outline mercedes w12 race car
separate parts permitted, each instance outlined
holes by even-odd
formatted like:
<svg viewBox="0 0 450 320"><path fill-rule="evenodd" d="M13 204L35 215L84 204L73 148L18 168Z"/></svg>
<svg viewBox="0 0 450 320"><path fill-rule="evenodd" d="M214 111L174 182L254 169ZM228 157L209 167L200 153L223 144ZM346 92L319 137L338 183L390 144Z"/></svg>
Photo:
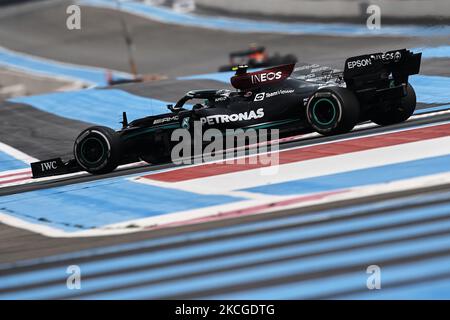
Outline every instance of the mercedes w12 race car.
<svg viewBox="0 0 450 320"><path fill-rule="evenodd" d="M239 65L246 65L250 68L262 68L280 65L283 64L294 64L297 62L297 58L294 54L280 55L278 52L271 56L268 55L265 47L261 46L252 46L248 49L243 51L237 51L229 53L229 65L225 65L220 67L218 71L220 72L231 71Z"/></svg>
<svg viewBox="0 0 450 320"><path fill-rule="evenodd" d="M64 162L61 158L53 159L32 163L33 178L84 170L93 174L100 174L112 171L119 165L143 160L153 164L168 161L173 144L171 136L175 129L191 130L195 124L205 129L214 128L224 133L227 129L270 128L278 129L281 136L291 135L300 132L315 131L323 135L333 135L349 132L356 124L370 120L380 125L388 125L403 122L413 114L416 106L416 98L414 90L408 81L409 76L419 72L422 54L404 49L353 57L346 60L344 72L317 65L301 65L294 69L294 64L283 65L255 72L247 72L247 66L240 66L230 81L235 90L191 90L174 105L168 105L168 113L141 118L128 122L125 111L123 114L122 129L117 131L103 126L96 126L88 128L79 134L75 141L73 151L74 158ZM185 104L192 100L201 100L191 108L186 108Z"/></svg>

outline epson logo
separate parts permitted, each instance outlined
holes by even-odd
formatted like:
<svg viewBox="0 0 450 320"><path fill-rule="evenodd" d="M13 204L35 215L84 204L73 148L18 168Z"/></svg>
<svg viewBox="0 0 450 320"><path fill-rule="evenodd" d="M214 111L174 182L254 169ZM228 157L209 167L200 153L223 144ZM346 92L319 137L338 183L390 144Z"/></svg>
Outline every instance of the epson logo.
<svg viewBox="0 0 450 320"><path fill-rule="evenodd" d="M206 117L201 118L200 120L202 124L206 124L206 123L210 125L217 124L232 122L241 121L245 121L249 120L258 119L264 117L264 112L263 108L260 108L255 111L251 111L242 113L226 115L213 115Z"/></svg>
<svg viewBox="0 0 450 320"><path fill-rule="evenodd" d="M268 81L277 80L281 79L282 75L282 71L277 71L279 72L273 72L263 73L255 75L252 75L251 78L252 84L261 83Z"/></svg>
<svg viewBox="0 0 450 320"><path fill-rule="evenodd" d="M55 161L50 161L52 162L47 162L41 163L41 171L44 172L50 170L56 170L57 168L57 162Z"/></svg>
<svg viewBox="0 0 450 320"><path fill-rule="evenodd" d="M347 65L348 69L352 69L356 67L358 68L363 67L364 67L368 66L372 64L372 62L370 58L368 58L366 59L357 60L353 61L349 61Z"/></svg>

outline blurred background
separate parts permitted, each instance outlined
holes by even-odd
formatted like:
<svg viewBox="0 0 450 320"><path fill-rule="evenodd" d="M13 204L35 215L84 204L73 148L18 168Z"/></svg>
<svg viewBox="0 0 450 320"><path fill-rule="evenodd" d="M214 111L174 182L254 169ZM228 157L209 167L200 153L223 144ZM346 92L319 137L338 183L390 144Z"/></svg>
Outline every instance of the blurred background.
<svg viewBox="0 0 450 320"><path fill-rule="evenodd" d="M448 62L444 60L449 39L450 4L448 0L256 0L143 0L139 1L99 0L67 1L63 0L0 0L0 44L3 49L0 66L0 97L27 95L54 90L68 90L90 86L92 82L71 73L49 71L55 65L38 68L21 59L20 54L83 66L104 68L104 84L110 83L115 71L131 74L133 78L138 77L153 80L217 72L223 66L235 63L230 54L234 52L244 52L250 48L264 47L264 54L269 58L279 54L295 56L299 62L323 64L340 69L347 56L402 47L415 48L437 48L423 68L438 74L448 74ZM66 9L73 4L80 6L80 29L69 30L66 25L69 14ZM246 62L244 56L238 62Z"/></svg>

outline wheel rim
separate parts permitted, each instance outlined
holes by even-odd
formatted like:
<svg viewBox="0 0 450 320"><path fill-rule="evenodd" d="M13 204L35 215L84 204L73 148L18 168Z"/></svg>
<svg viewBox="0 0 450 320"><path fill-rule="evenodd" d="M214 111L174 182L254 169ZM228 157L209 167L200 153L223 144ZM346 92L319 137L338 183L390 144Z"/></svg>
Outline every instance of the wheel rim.
<svg viewBox="0 0 450 320"><path fill-rule="evenodd" d="M314 121L318 124L322 126L327 126L331 124L335 121L337 113L336 108L334 104L330 99L326 98L321 98L314 103L312 109L312 114Z"/></svg>
<svg viewBox="0 0 450 320"><path fill-rule="evenodd" d="M98 163L104 158L105 154L105 149L104 145L101 140L95 137L88 137L82 141L80 148L80 154L83 161L88 164L93 165Z"/></svg>

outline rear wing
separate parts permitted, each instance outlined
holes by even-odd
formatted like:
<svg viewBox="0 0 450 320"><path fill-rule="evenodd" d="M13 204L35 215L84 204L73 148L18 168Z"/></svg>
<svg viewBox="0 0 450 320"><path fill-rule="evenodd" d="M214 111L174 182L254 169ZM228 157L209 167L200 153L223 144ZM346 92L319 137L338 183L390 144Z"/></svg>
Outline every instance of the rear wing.
<svg viewBox="0 0 450 320"><path fill-rule="evenodd" d="M265 85L283 81L290 76L294 68L295 64L287 64L252 72L247 72L247 66L240 66L236 68L236 73L230 80L231 84L235 89L242 90L249 90Z"/></svg>
<svg viewBox="0 0 450 320"><path fill-rule="evenodd" d="M352 57L346 60L343 76L348 88L356 92L362 98L372 99L376 96L384 95L387 98L397 98L405 89L410 75L418 74L420 70L421 57L422 53L414 53L406 49L389 51L384 53L377 53Z"/></svg>

